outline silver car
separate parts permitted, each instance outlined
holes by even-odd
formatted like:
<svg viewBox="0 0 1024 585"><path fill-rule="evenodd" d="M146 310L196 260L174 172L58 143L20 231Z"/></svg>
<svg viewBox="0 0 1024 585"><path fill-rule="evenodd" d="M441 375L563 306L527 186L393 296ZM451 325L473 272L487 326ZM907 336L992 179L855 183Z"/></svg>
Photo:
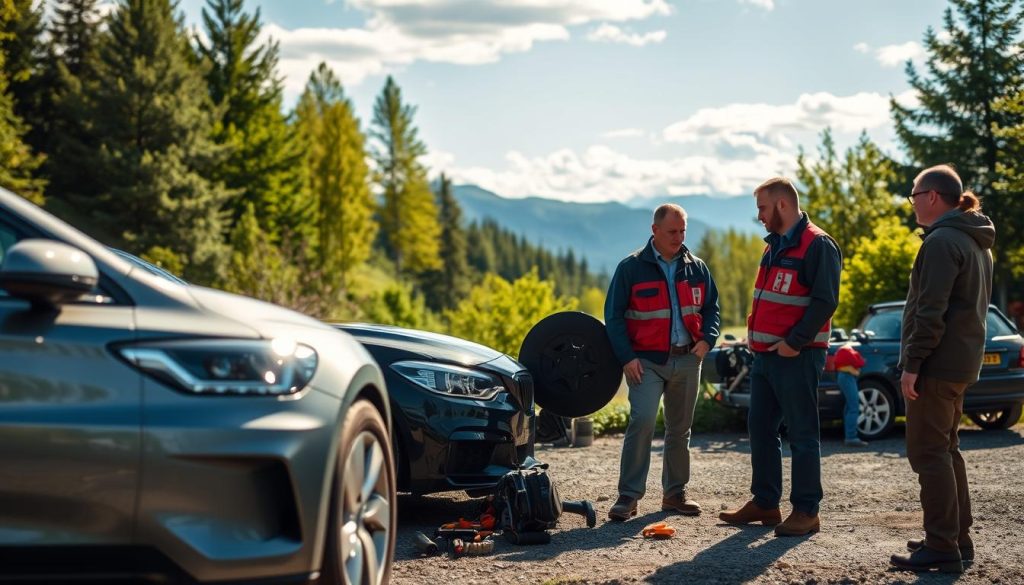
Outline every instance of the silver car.
<svg viewBox="0 0 1024 585"><path fill-rule="evenodd" d="M387 583L395 545L395 479L387 395L381 371L365 350L350 336L297 313L240 296L185 284L138 260L119 255L23 199L0 189L0 554L0 581L12 575L46 579L99 572L106 577L169 574L201 581L215 580L304 582L319 577L322 583Z"/></svg>

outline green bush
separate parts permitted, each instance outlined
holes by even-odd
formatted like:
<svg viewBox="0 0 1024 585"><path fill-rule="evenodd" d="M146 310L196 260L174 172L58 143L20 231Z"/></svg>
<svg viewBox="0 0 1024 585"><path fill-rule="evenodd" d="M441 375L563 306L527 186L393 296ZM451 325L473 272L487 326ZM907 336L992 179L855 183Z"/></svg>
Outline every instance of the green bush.
<svg viewBox="0 0 1024 585"><path fill-rule="evenodd" d="M739 431L746 429L745 420L740 411L723 406L713 399L714 389L710 384L704 383L695 408L692 432L703 432ZM625 432L629 419L629 403L624 401L613 401L592 416L595 436L614 433ZM656 424L656 433L662 433L664 429L664 414L663 407L659 407Z"/></svg>

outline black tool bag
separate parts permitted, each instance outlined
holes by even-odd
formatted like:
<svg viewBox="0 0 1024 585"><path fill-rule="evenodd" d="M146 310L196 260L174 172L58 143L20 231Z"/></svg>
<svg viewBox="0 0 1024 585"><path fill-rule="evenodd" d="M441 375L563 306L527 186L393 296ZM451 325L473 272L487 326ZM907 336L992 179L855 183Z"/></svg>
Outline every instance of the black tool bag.
<svg viewBox="0 0 1024 585"><path fill-rule="evenodd" d="M500 528L513 540L518 535L530 533L541 533L555 527L562 512L562 503L556 488L547 472L548 464L538 464L527 468L516 468L505 474L497 484L494 499L494 504Z"/></svg>

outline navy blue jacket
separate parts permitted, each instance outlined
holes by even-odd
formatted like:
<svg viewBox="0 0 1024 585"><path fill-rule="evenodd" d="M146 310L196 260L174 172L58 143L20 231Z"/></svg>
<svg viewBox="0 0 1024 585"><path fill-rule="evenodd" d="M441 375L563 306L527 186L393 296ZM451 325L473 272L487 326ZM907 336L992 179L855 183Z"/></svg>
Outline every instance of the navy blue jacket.
<svg viewBox="0 0 1024 585"><path fill-rule="evenodd" d="M631 291L634 284L656 280L667 281L666 277L656 259L652 236L645 247L632 253L619 263L611 280L605 304L605 322L607 333L617 357L622 366L636 358L643 358L658 364L666 363L670 354L666 351L634 351L627 330L625 314L629 306ZM700 312L702 319L701 332L709 346L714 347L720 334L719 293L707 265L691 253L684 244L676 260L677 264L675 274L676 281L691 281L696 277L706 284L705 298ZM671 288L675 288L675 283L666 283Z"/></svg>

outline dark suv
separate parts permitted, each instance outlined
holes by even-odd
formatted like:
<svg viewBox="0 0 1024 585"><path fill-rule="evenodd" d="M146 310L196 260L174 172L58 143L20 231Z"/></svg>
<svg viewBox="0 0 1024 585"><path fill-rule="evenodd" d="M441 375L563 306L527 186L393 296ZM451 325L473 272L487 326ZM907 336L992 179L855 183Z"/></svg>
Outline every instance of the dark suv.
<svg viewBox="0 0 1024 585"><path fill-rule="evenodd" d="M899 379L902 372L898 367L904 301L872 304L849 339L841 329L834 329L827 362L819 388L819 409L822 420L841 420L843 401L837 384L832 357L838 348L849 341L867 360L859 378L860 398L859 435L866 440L883 437L892 429L897 417L905 414L905 407L899 388ZM991 305L988 312L986 349L980 380L968 389L964 403L964 413L983 429L1005 429L1020 420L1024 403L1024 340L1009 319ZM716 366L707 368L709 374L719 387L716 399L729 406L740 408L749 408L750 390L747 376L753 356L744 343L733 343L716 349L704 363Z"/></svg>

